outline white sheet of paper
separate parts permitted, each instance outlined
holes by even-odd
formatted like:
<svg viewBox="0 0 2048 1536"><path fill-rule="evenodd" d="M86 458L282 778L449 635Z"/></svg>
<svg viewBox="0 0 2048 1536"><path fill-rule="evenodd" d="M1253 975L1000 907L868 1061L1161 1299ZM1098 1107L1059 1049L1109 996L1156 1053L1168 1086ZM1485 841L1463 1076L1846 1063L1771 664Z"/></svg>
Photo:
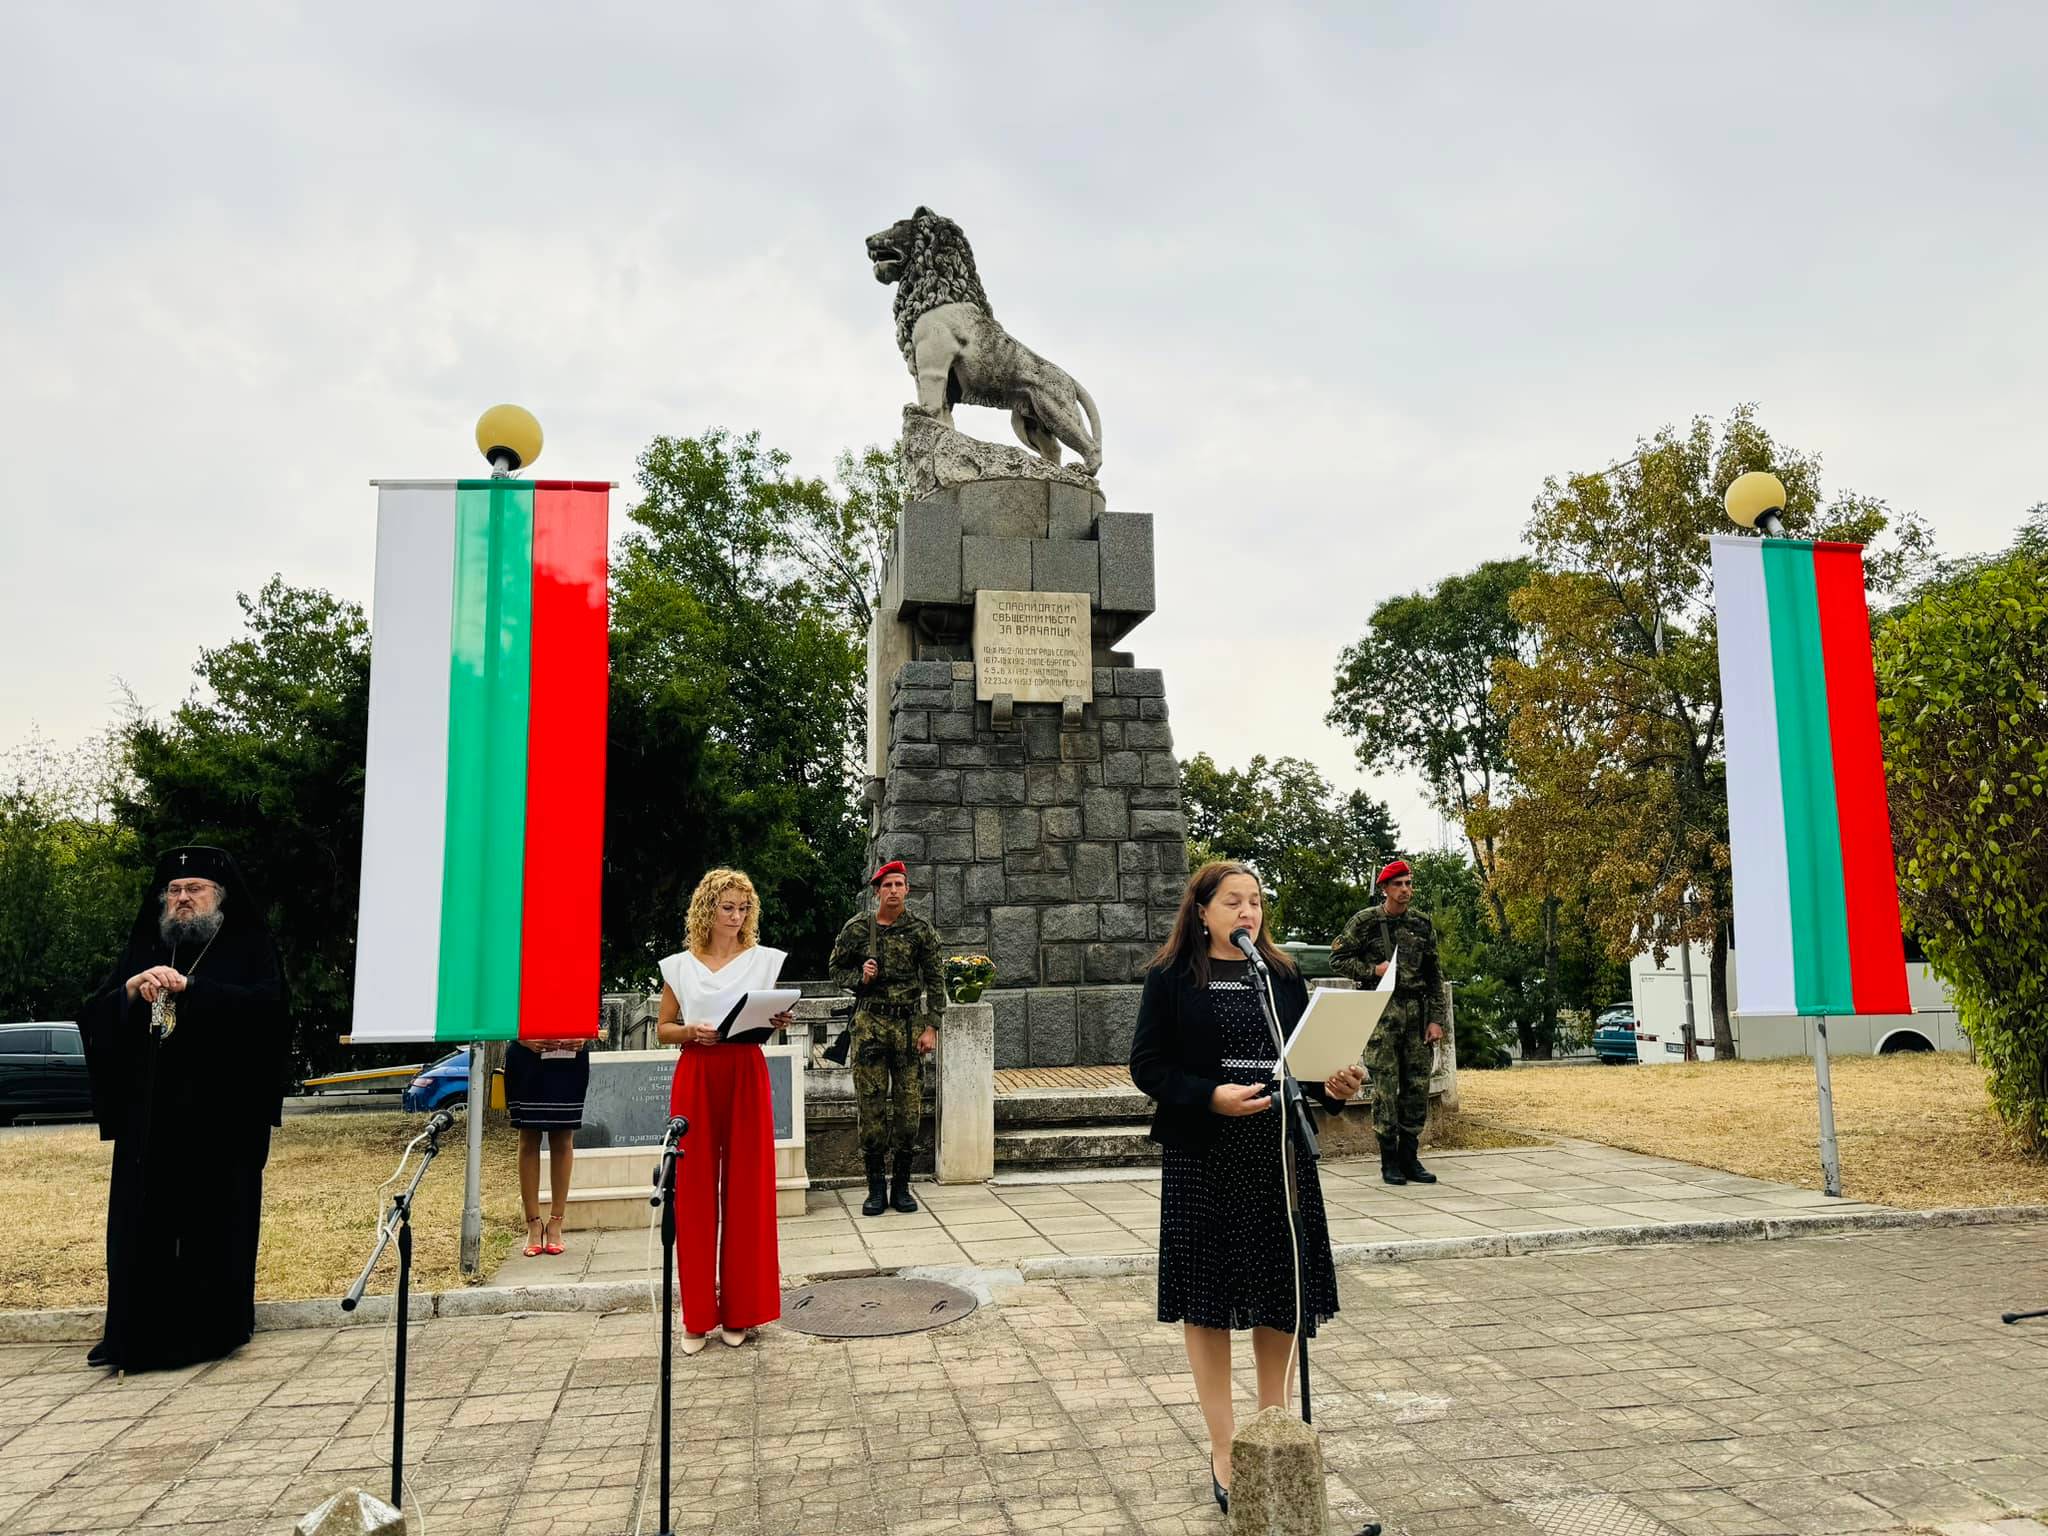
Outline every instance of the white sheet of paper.
<svg viewBox="0 0 2048 1536"><path fill-rule="evenodd" d="M1309 1004L1287 1040L1286 1059L1297 1080L1322 1083L1340 1069L1360 1064L1365 1050L1392 996L1383 990L1367 992L1350 989L1322 988L1311 991Z"/></svg>
<svg viewBox="0 0 2048 1536"><path fill-rule="evenodd" d="M737 1036L774 1027L771 1022L774 1016L787 1010L802 996L799 988L772 988L745 993L743 1008L726 1031L727 1036ZM717 1017L723 1019L740 1001L740 994L734 994Z"/></svg>
<svg viewBox="0 0 2048 1536"><path fill-rule="evenodd" d="M1387 963L1387 968L1378 981L1373 990L1380 992L1391 992L1394 986L1398 963L1398 949L1390 957Z"/></svg>

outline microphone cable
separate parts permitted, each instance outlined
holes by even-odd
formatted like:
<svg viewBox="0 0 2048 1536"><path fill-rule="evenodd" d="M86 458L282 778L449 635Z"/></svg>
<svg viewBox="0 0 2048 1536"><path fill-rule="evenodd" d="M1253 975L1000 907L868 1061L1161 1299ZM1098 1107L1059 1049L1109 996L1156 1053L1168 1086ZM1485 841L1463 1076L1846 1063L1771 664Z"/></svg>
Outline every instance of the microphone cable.
<svg viewBox="0 0 2048 1536"><path fill-rule="evenodd" d="M1280 1153L1281 1195L1289 1234L1294 1298L1294 1328L1283 1378L1282 1406L1291 1395L1294 1372L1299 1359L1304 1305L1303 1295L1301 1246L1293 1199L1288 1188L1288 1139L1291 1129L1289 1121L1291 1111L1286 1090L1288 1080L1283 1039L1280 1058L1276 1063L1281 1099L1280 1132L1281 1140ZM1273 1009L1272 1018L1277 1020L1277 1008L1268 992L1267 1001ZM1303 1185L1298 1170L1294 1186L1298 1191Z"/></svg>
<svg viewBox="0 0 2048 1536"><path fill-rule="evenodd" d="M1274 1075L1278 1087L1280 1140L1279 1151L1280 1193L1289 1236L1294 1303L1294 1328L1283 1380L1282 1403L1291 1395L1294 1373L1299 1357L1304 1308L1300 1235L1287 1176L1291 1107L1287 1092L1288 1075L1285 1060L1285 1032L1279 1028L1277 1005L1272 992L1270 974L1256 952L1256 939L1247 955L1254 973L1254 985L1270 1028L1274 1029L1276 1052ZM1302 1180L1297 1173L1295 1188L1302 1188Z"/></svg>

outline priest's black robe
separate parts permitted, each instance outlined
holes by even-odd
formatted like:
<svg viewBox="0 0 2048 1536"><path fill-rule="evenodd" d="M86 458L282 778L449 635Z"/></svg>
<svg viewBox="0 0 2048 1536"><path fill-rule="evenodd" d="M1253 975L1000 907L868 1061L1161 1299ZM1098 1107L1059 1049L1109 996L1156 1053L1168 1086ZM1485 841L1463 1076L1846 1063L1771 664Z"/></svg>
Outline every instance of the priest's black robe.
<svg viewBox="0 0 2048 1536"><path fill-rule="evenodd" d="M107 1229L108 1288L104 1336L89 1360L128 1371L173 1368L223 1357L251 1338L263 1173L280 1108L290 1035L281 967L252 892L227 878L221 930L208 947L188 939L175 953L157 932L158 903L165 881L161 867L126 948L80 1017L101 1137L114 1143ZM126 979L159 964L189 973L170 1034L159 1040L151 1029L151 1004L126 995ZM215 849L212 867L233 868Z"/></svg>

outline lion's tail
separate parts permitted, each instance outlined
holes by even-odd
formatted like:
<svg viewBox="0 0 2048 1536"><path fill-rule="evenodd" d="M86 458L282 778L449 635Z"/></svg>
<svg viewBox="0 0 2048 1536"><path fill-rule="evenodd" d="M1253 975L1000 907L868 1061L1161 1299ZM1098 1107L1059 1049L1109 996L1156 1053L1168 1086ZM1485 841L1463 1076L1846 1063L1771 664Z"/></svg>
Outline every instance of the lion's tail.
<svg viewBox="0 0 2048 1536"><path fill-rule="evenodd" d="M1099 415L1095 404L1087 390L1076 381L1074 385L1076 396L1088 419L1094 447L1092 454L1088 456L1089 462L1088 472L1092 474L1100 467L1103 452L1102 431Z"/></svg>

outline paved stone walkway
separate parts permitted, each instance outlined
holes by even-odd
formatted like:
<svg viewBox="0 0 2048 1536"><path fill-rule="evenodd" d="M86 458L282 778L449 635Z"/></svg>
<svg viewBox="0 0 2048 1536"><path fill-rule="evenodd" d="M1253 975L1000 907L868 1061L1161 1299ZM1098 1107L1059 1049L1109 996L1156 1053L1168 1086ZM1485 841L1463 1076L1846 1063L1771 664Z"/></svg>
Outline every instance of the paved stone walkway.
<svg viewBox="0 0 2048 1536"><path fill-rule="evenodd" d="M1875 1209L1810 1191L1587 1143L1564 1143L1553 1147L1431 1155L1427 1160L1439 1183L1392 1188L1379 1181L1377 1160L1330 1160L1320 1170L1333 1243L1341 1244L1763 1216ZM924 1210L912 1215L859 1216L866 1189L812 1190L806 1214L780 1221L780 1260L788 1277L840 1275L927 1265L1009 1267L1034 1259L1152 1254L1157 1246L1159 1180L1132 1170L1111 1172L1102 1180L1009 1182L964 1186L913 1185ZM645 1272L648 1239L644 1231L568 1234L564 1256L508 1259L492 1282L501 1285L628 1279Z"/></svg>
<svg viewBox="0 0 2048 1536"><path fill-rule="evenodd" d="M2048 1302L2048 1227L2005 1226L1342 1267L1342 1313L1313 1346L1315 1404L1341 1533L1371 1514L1406 1536L1743 1536L1955 1528L1971 1534L2048 1506L2048 1323L2001 1327L2002 1309ZM1201 1426L1176 1329L1154 1322L1152 1281L1135 1277L1000 1286L992 1303L953 1327L900 1338L832 1343L774 1327L739 1351L716 1345L677 1364L676 1526L681 1532L939 1534L1222 1532L1206 1488ZM388 1329L265 1333L227 1362L118 1381L83 1367L81 1347L0 1347L0 1536L73 1531L275 1536L340 1482L382 1487ZM433 1535L590 1536L656 1528L640 1491L650 1470L657 1341L647 1314L435 1321L416 1329L408 1419L411 1477ZM1249 1410L1249 1349L1239 1346L1241 1410Z"/></svg>

